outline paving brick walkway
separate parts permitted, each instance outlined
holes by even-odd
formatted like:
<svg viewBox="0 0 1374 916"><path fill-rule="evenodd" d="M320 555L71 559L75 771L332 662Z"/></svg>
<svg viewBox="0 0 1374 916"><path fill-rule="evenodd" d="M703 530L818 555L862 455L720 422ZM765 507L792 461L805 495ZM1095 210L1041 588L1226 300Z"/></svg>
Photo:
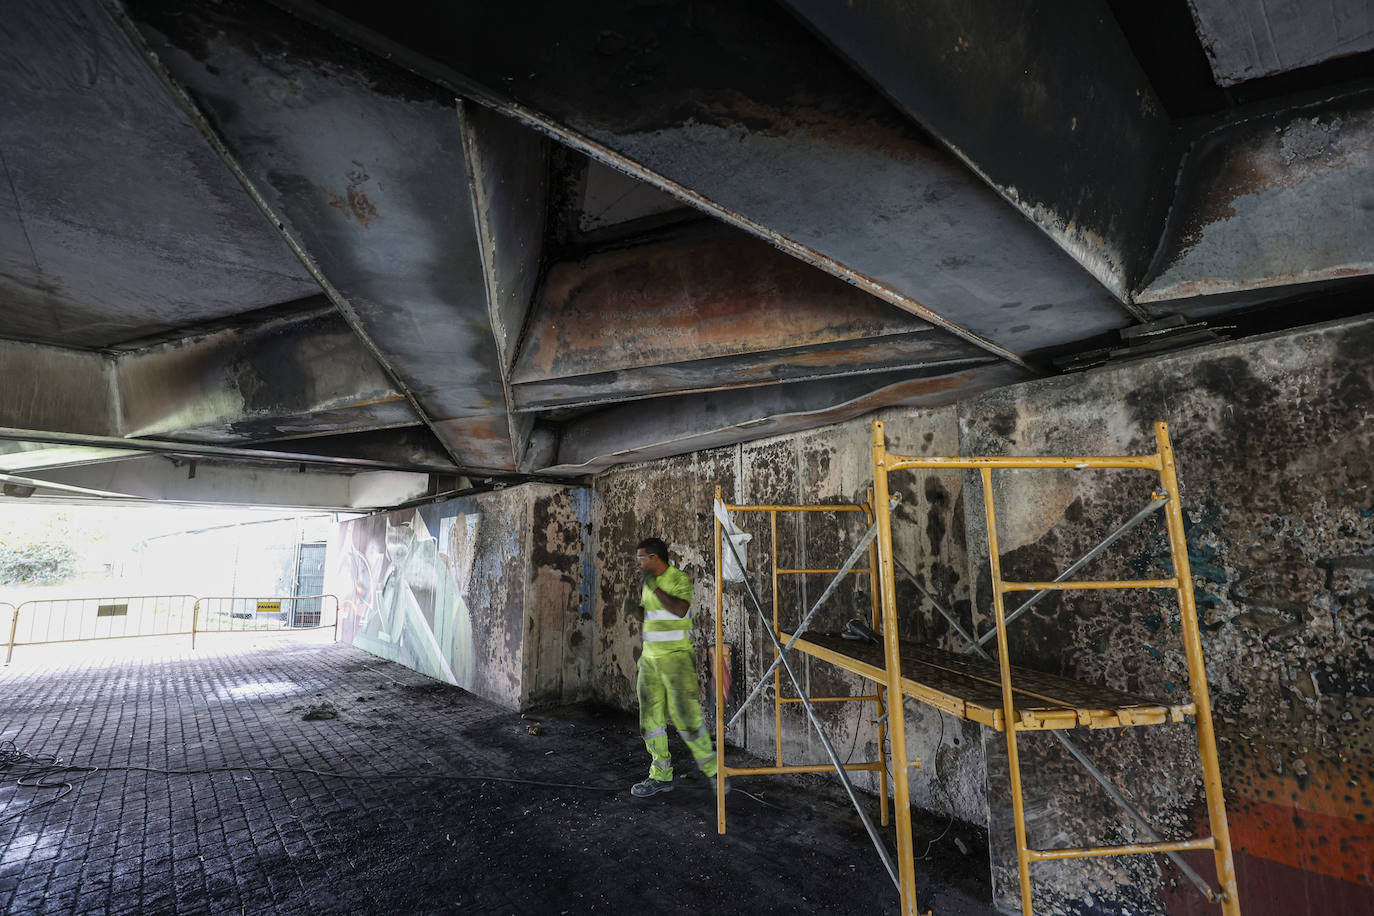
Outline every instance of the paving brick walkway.
<svg viewBox="0 0 1374 916"><path fill-rule="evenodd" d="M762 779L750 787L774 808L737 795L730 798L730 833L716 836L713 798L701 778L680 779L680 790L651 800L633 800L623 789L644 774L643 749L623 714L574 709L526 718L349 647L279 643L252 648L146 651L124 660L68 649L29 650L0 672L0 743L99 770L63 774L72 790L19 786L16 766L0 776L0 913L654 913L896 912L896 896L852 811L824 784ZM949 861L921 876L928 890L921 902L945 916L986 915L986 862L960 861L947 841ZM489 779L563 783L561 787ZM199 771L177 775L136 769Z"/></svg>

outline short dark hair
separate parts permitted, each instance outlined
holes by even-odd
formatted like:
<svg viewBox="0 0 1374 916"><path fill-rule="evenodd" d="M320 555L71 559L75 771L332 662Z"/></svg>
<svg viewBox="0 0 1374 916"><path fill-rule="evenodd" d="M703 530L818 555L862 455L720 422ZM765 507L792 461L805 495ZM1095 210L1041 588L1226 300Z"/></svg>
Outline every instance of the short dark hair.
<svg viewBox="0 0 1374 916"><path fill-rule="evenodd" d="M667 544L661 539L656 537L652 537L644 539L637 544L637 549L642 549L648 553L656 555L662 559L665 563L669 561Z"/></svg>

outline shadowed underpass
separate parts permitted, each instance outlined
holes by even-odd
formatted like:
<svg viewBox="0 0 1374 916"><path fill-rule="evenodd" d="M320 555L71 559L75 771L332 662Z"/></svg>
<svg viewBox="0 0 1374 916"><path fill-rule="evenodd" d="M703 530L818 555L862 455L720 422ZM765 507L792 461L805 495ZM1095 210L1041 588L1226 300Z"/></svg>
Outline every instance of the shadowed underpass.
<svg viewBox="0 0 1374 916"><path fill-rule="evenodd" d="M244 652L147 652L125 661L32 651L0 674L0 824L0 913L318 913L322 912L635 913L897 912L897 897L857 819L833 781L798 777L741 779L729 802L729 834L717 836L712 795L699 774L680 779L678 792L639 801L624 791L644 770L644 754L631 717L582 708L522 716L352 648L281 643ZM923 902L944 916L988 915L987 859L962 855L948 834L917 864ZM943 818L916 825L917 854L947 827ZM54 757L75 769L20 779Z"/></svg>

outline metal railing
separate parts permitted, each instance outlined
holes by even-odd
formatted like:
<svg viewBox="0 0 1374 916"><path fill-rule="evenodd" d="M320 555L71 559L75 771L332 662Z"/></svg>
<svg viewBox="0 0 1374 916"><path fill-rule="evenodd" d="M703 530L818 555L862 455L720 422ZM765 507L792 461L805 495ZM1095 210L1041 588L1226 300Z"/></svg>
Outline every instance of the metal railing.
<svg viewBox="0 0 1374 916"><path fill-rule="evenodd" d="M197 635L207 633L252 632L294 632L332 627L338 640L339 609L336 595L207 598L185 595L117 596L29 600L16 605L2 603L0 609L9 609L5 662L9 665L16 647L137 638L189 636L194 649Z"/></svg>

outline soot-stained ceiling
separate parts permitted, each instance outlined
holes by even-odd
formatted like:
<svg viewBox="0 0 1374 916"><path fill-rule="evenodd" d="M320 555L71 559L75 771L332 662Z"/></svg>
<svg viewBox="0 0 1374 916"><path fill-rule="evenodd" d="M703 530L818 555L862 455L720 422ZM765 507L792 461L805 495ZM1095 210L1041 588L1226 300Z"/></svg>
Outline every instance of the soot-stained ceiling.
<svg viewBox="0 0 1374 916"><path fill-rule="evenodd" d="M19 0L0 29L0 479L6 498L144 498L367 508L533 476L573 480L617 464L806 428L890 405L933 405L1030 378L1368 310L1374 261L1374 15L1367 6L1177 0L1143 7L1114 0L1003 4L730 0L432 4L297 0Z"/></svg>

